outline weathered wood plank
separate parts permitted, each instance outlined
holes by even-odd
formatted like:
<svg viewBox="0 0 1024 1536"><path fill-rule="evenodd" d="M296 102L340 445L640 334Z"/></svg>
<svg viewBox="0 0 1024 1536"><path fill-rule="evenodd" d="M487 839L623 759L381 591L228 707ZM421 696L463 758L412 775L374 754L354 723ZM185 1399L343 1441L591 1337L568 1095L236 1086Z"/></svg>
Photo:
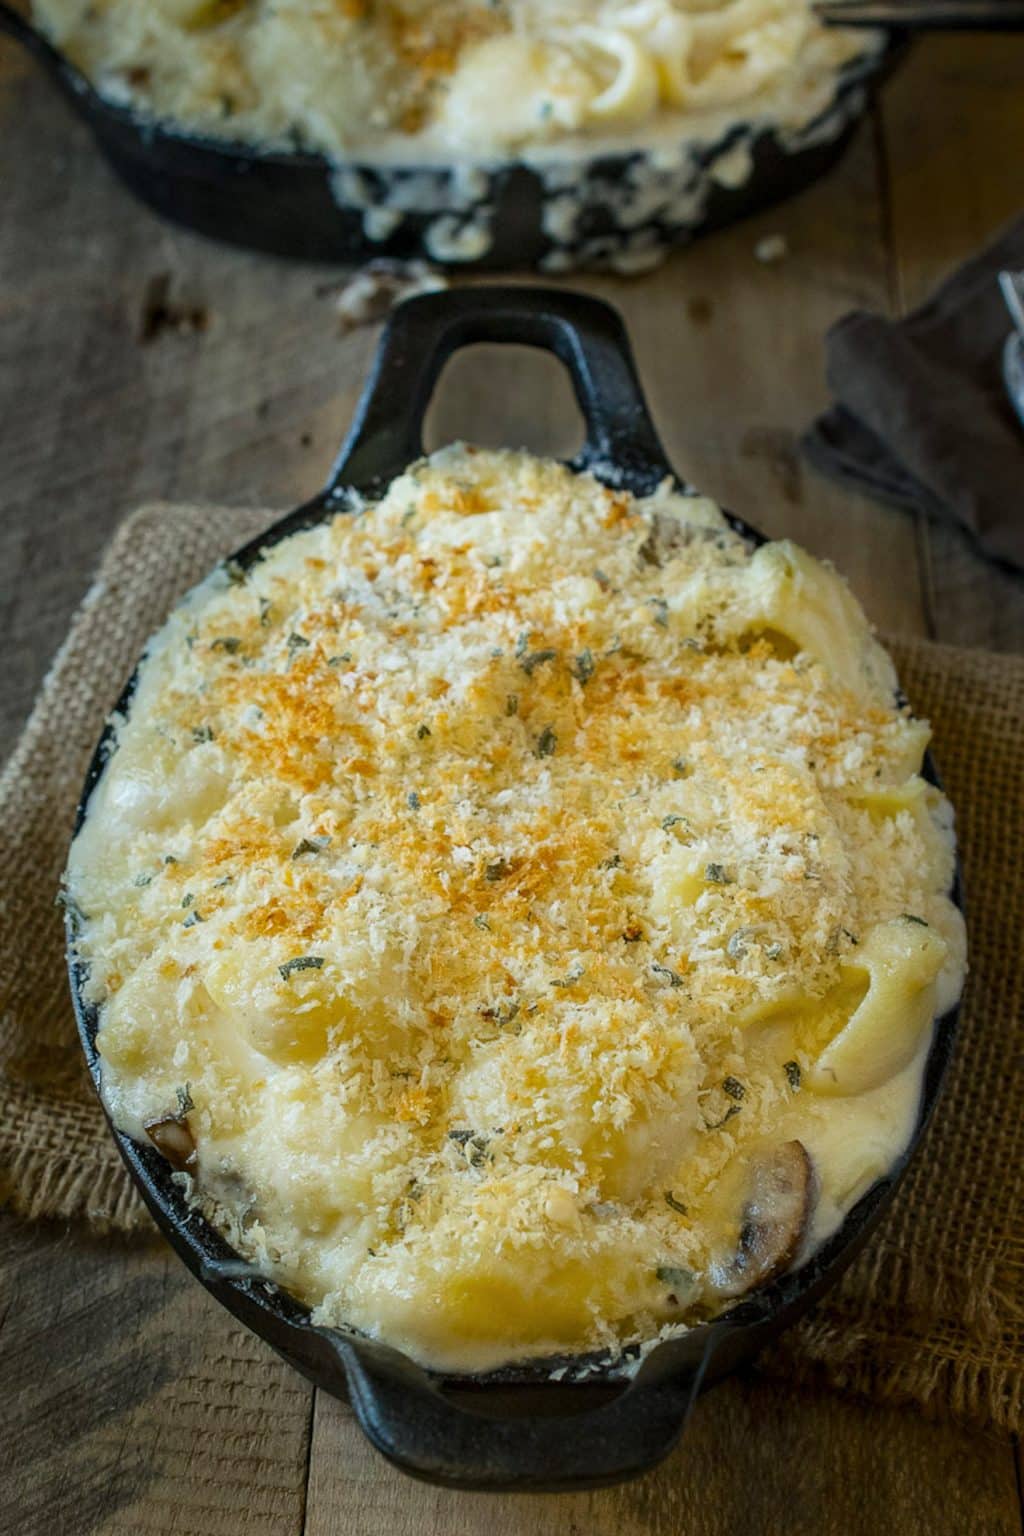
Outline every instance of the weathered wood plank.
<svg viewBox="0 0 1024 1536"><path fill-rule="evenodd" d="M1024 142L1024 38L959 37L931 38L919 46L905 70L886 91L882 116L894 258L895 302L902 311L918 306L949 271L977 250L1021 209L1020 145ZM1024 649L1024 577L983 558L960 530L932 524L921 530L926 556L926 590L931 634L951 642L1008 650Z"/></svg>
<svg viewBox="0 0 1024 1536"><path fill-rule="evenodd" d="M637 1536L718 1536L738 1531L755 1536L874 1536L895 1531L901 1536L962 1536L966 1532L1018 1536L1019 1522L1012 1455L1006 1442L927 1423L916 1415L848 1402L828 1394L798 1393L749 1375L723 1383L700 1403L683 1443L656 1472L623 1487L582 1494L481 1496L412 1484L368 1447L348 1407L318 1393L314 1432L306 1536L333 1536L349 1530L363 1536L497 1536Z"/></svg>
<svg viewBox="0 0 1024 1536"><path fill-rule="evenodd" d="M302 1531L313 1389L209 1297L158 1239L129 1245L55 1227L30 1227L0 1216L0 1292L5 1310L0 1332L0 1442L0 1531L37 1536L165 1536L289 1536Z"/></svg>

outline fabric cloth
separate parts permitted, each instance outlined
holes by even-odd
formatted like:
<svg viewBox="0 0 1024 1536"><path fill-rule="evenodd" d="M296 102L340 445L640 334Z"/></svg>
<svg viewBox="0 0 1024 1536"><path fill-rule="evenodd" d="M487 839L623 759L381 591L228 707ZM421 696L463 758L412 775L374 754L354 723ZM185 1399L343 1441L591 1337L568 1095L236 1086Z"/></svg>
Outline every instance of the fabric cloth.
<svg viewBox="0 0 1024 1536"><path fill-rule="evenodd" d="M1002 350L1012 325L996 279L1001 269L1024 270L1024 221L1021 217L988 248L959 269L923 307L900 321L861 311L847 315L831 328L826 341L827 381L837 403L810 428L801 445L815 467L851 487L898 506L966 527L987 554L1024 570L1024 432L1006 392L1002 374Z"/></svg>
<svg viewBox="0 0 1024 1536"><path fill-rule="evenodd" d="M1014 1430L1024 1426L1024 1234L1021 1223L1024 1152L1024 823L1024 659L902 640L890 642L909 698L934 725L936 754L957 814L968 896L971 970L954 1067L926 1140L878 1233L834 1290L761 1359L764 1370ZM36 708L0 780L0 858L5 876L0 897L0 1199L28 1217L83 1218L97 1227L139 1230L149 1221L118 1157L85 1070L69 1002L57 892L84 775L103 722L147 637L181 593L214 562L269 524L271 514L250 510L152 506L140 510L119 530L44 684Z"/></svg>

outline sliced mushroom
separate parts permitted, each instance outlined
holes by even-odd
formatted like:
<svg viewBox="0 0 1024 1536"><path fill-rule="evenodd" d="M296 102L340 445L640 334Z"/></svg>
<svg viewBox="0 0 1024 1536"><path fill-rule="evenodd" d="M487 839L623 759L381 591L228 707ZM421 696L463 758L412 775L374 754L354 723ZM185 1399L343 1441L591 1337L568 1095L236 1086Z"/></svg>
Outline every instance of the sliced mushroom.
<svg viewBox="0 0 1024 1536"><path fill-rule="evenodd" d="M144 1123L144 1128L151 1142L176 1171L194 1172L197 1165L196 1146L186 1115L168 1115Z"/></svg>
<svg viewBox="0 0 1024 1536"><path fill-rule="evenodd" d="M771 1149L753 1163L736 1252L728 1268L726 1288L728 1294L739 1295L759 1288L787 1271L796 1259L813 1214L816 1192L814 1165L802 1142L793 1139Z"/></svg>

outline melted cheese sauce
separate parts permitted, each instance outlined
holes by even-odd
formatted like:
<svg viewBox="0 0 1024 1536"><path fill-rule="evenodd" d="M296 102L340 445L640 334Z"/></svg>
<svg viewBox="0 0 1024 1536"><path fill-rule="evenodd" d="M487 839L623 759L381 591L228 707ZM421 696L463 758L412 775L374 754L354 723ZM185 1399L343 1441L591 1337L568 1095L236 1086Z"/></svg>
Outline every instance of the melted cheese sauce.
<svg viewBox="0 0 1024 1536"><path fill-rule="evenodd" d="M801 129L828 105L838 69L872 44L857 34L822 27L806 0L450 0L268 0L34 0L34 11L50 37L108 97L214 136L321 150L334 157L373 156L418 162L502 155L547 145L578 145L586 152L644 140L655 126L678 140L702 136L724 121L770 121L791 129Z"/></svg>
<svg viewBox="0 0 1024 1536"><path fill-rule="evenodd" d="M663 489L641 501L530 455L450 448L413 467L379 501L273 546L247 573L224 567L186 599L149 647L133 702L71 852L67 879L99 1021L105 1099L117 1123L132 1134L175 1114L195 1143L193 1194L243 1254L313 1307L318 1320L380 1336L428 1365L459 1372L567 1350L620 1349L715 1312L734 1294L750 1166L799 1139L816 1171L797 1261L814 1250L908 1142L933 1019L958 996L965 961L961 919L948 898L954 851L949 804L918 776L929 728L893 703L893 670L840 577L788 542L748 549L709 501Z"/></svg>

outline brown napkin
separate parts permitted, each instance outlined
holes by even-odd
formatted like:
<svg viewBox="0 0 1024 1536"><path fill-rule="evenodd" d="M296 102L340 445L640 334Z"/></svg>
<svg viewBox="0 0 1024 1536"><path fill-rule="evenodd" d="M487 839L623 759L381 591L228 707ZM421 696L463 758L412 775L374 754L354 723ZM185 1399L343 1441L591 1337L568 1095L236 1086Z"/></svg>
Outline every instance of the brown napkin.
<svg viewBox="0 0 1024 1536"><path fill-rule="evenodd" d="M920 509L934 519L958 522L970 531L987 553L1024 570L1024 432L1006 394L1001 371L1002 346L1012 326L996 280L1000 269L1024 269L1024 217L1010 226L990 247L958 270L923 307L900 322L863 312L850 313L831 328L826 341L827 380L837 402L805 435L802 445L813 465L845 484L903 508Z"/></svg>
<svg viewBox="0 0 1024 1536"><path fill-rule="evenodd" d="M1024 659L903 641L891 643L909 697L935 727L937 754L957 813L970 907L972 971L952 1078L925 1143L879 1232L838 1286L761 1361L765 1369L791 1378L813 1380L879 1400L910 1402L979 1423L1024 1428L1024 1237L1020 1221L1024 1168L1024 946ZM179 594L215 561L268 524L269 513L243 510L158 506L139 511L119 531L42 689L34 712L0 780L0 857L4 874L0 911L0 1198L30 1217L83 1217L96 1226L137 1229L148 1219L119 1161L82 1063L67 992L61 922L55 898L84 773L103 721L145 640Z"/></svg>

